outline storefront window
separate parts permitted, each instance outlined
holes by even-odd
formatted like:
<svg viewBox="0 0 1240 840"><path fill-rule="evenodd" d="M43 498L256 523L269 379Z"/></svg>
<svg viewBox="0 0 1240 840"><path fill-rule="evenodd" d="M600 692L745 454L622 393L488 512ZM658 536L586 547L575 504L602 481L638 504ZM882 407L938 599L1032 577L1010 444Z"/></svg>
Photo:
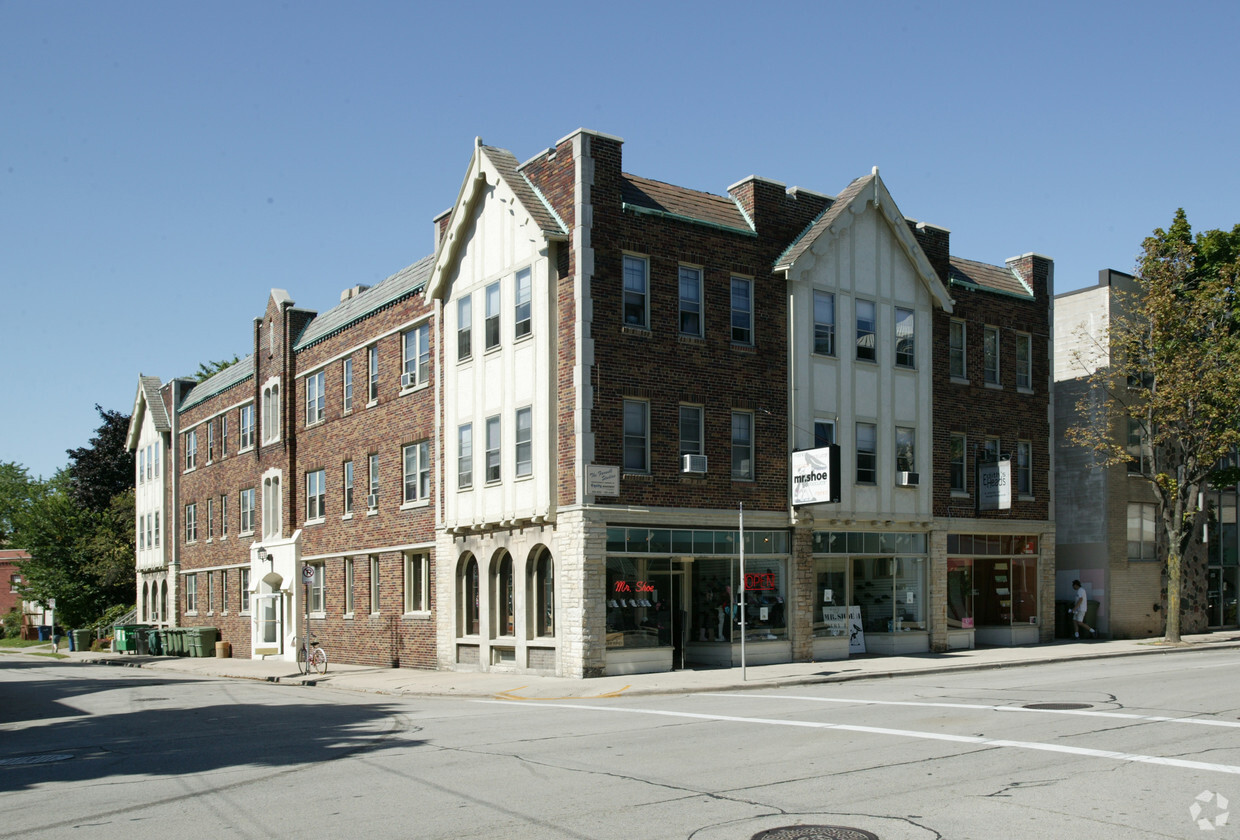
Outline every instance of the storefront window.
<svg viewBox="0 0 1240 840"><path fill-rule="evenodd" d="M966 534L948 534L947 545L949 554L974 555L970 557L948 557L948 626L964 628L1035 623L1037 615L1038 539L1033 536Z"/></svg>
<svg viewBox="0 0 1240 840"><path fill-rule="evenodd" d="M972 559L955 558L947 560L947 623L949 628L958 629L972 629L974 625L974 614L973 609L974 597Z"/></svg>
<svg viewBox="0 0 1240 840"><path fill-rule="evenodd" d="M671 646L678 612L673 609L669 588L670 560L657 558L631 557L612 557L607 560L607 649Z"/></svg>
<svg viewBox="0 0 1240 840"><path fill-rule="evenodd" d="M854 600L861 608L863 627L866 633L906 632L926 629L925 600L925 558L907 557L891 557L863 558L852 558Z"/></svg>
<svg viewBox="0 0 1240 840"><path fill-rule="evenodd" d="M815 559L815 608L813 618L813 633L815 637L838 636L846 633L847 605L846 557L833 557Z"/></svg>

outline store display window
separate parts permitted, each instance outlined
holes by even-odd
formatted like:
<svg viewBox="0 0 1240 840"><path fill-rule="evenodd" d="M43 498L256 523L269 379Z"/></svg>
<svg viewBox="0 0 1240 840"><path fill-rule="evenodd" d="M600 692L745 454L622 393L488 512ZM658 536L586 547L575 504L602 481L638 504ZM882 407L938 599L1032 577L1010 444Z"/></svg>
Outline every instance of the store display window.
<svg viewBox="0 0 1240 840"><path fill-rule="evenodd" d="M815 583L815 606L813 618L813 633L814 637L839 636L847 633L847 559L843 557L831 557L814 559Z"/></svg>
<svg viewBox="0 0 1240 840"><path fill-rule="evenodd" d="M607 607L606 611L607 643L608 649L670 646L672 642L671 628L674 618L671 614L671 604L665 603L666 591L660 591L658 572L665 578L670 566L670 560L638 557L613 557L607 559Z"/></svg>
<svg viewBox="0 0 1240 840"><path fill-rule="evenodd" d="M1036 623L1038 591L1038 538L1034 536L967 534L949 534L947 540L948 554L947 606L949 627L965 628Z"/></svg>
<svg viewBox="0 0 1240 840"><path fill-rule="evenodd" d="M853 594L856 604L860 606L863 626L866 633L908 632L926 629L926 602L925 559L916 557L893 557L863 558L859 557L852 560L853 574Z"/></svg>
<svg viewBox="0 0 1240 840"><path fill-rule="evenodd" d="M973 561L968 558L953 558L947 560L947 626L953 629L973 629L975 620L974 611Z"/></svg>

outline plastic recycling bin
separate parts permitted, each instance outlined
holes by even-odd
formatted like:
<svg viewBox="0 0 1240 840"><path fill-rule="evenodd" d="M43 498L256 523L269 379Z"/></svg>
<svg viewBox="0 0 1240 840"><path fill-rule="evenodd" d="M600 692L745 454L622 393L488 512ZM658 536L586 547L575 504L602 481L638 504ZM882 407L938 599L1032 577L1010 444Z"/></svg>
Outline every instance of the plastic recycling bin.
<svg viewBox="0 0 1240 840"><path fill-rule="evenodd" d="M70 631L71 649L80 652L89 652L93 639L93 631L89 629L78 629Z"/></svg>
<svg viewBox="0 0 1240 840"><path fill-rule="evenodd" d="M217 641L218 629L212 626L190 628L186 631L189 642L190 655L196 657L215 657L215 642Z"/></svg>
<svg viewBox="0 0 1240 840"><path fill-rule="evenodd" d="M38 625L38 641L51 641L51 633L52 627L49 625Z"/></svg>
<svg viewBox="0 0 1240 840"><path fill-rule="evenodd" d="M156 656L160 656L164 655L162 635L164 631L154 628L148 632L147 640L149 653Z"/></svg>

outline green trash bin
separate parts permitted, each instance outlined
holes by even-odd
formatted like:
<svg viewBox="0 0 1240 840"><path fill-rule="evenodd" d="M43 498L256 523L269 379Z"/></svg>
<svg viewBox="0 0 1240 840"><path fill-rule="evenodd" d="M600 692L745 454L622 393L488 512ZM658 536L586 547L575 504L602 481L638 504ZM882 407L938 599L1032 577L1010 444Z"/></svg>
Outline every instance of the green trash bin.
<svg viewBox="0 0 1240 840"><path fill-rule="evenodd" d="M156 656L160 656L164 655L163 651L162 630L153 628L148 633L147 639L149 654Z"/></svg>
<svg viewBox="0 0 1240 840"><path fill-rule="evenodd" d="M134 651L139 655L147 655L149 652L149 638L150 628L145 625L140 625L135 627L134 632Z"/></svg>
<svg viewBox="0 0 1240 840"><path fill-rule="evenodd" d="M207 626L205 627L197 627L187 630L187 636L190 655L194 657L214 657L215 653L214 647L218 632L218 628Z"/></svg>
<svg viewBox="0 0 1240 840"><path fill-rule="evenodd" d="M78 652L89 652L93 639L93 632L89 629L76 629L69 631L72 638L72 648Z"/></svg>
<svg viewBox="0 0 1240 840"><path fill-rule="evenodd" d="M179 656L183 654L181 641L183 632L180 628L168 628L163 634L167 654L171 656Z"/></svg>
<svg viewBox="0 0 1240 840"><path fill-rule="evenodd" d="M136 649L134 640L133 629L132 625L118 625L114 625L113 640L113 647L116 652L132 652Z"/></svg>
<svg viewBox="0 0 1240 840"><path fill-rule="evenodd" d="M175 641L175 652L177 656L189 656L188 643L188 630L184 628L180 628L174 631Z"/></svg>

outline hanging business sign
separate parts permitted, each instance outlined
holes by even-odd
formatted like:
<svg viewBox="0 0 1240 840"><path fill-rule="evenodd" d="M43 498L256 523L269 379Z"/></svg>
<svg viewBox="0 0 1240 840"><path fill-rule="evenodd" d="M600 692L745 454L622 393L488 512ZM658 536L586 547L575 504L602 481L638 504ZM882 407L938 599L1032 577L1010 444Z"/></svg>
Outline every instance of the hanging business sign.
<svg viewBox="0 0 1240 840"><path fill-rule="evenodd" d="M792 502L793 506L810 504L839 502L840 496L840 453L839 446L833 444L826 447L793 452L791 458L792 492Z"/></svg>
<svg viewBox="0 0 1240 840"><path fill-rule="evenodd" d="M977 511L1006 510L1011 508L1012 495L1011 490L1012 486L1011 463L1009 458L1002 456L996 461L977 461Z"/></svg>

